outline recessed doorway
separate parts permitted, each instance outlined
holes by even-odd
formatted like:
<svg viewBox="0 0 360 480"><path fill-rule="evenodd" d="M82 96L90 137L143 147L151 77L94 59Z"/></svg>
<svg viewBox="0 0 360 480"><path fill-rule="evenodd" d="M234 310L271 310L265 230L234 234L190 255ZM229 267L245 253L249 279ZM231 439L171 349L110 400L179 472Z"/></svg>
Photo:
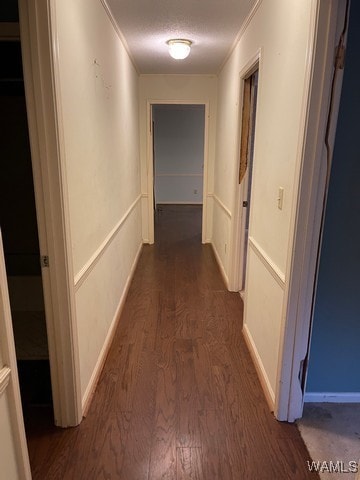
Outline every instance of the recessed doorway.
<svg viewBox="0 0 360 480"><path fill-rule="evenodd" d="M234 268L235 276L235 283L231 290L238 291L243 296L245 291L247 258L248 249L249 229L251 205L251 193L254 152L255 130L258 84L259 71L257 65L252 68L250 73L243 79L241 124L238 179L239 189L237 204L237 216L235 236L235 251L238 252L235 256Z"/></svg>
<svg viewBox="0 0 360 480"><path fill-rule="evenodd" d="M41 416L46 406L46 413L53 423L53 412L52 393L43 288L41 271L38 229L31 158L22 66L20 39L15 40L1 39L0 46L2 65L0 83L0 141L2 148L2 171L0 185L1 196L0 209L0 216L10 300L20 386L25 422L34 416L34 411L41 407Z"/></svg>
<svg viewBox="0 0 360 480"><path fill-rule="evenodd" d="M196 205L202 210L201 242L205 243L205 229L207 213L207 131L208 127L207 116L208 105L204 104L169 102L159 103L149 103L150 127L148 165L149 198L149 212L150 224L153 232L154 219L161 209L161 205ZM150 238L150 244L155 240Z"/></svg>

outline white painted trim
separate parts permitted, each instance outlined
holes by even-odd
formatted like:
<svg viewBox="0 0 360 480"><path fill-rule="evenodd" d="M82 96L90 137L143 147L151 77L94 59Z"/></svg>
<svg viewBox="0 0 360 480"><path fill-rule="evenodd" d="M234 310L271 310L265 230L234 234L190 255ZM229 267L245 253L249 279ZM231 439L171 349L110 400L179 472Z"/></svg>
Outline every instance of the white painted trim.
<svg viewBox="0 0 360 480"><path fill-rule="evenodd" d="M304 395L299 377L300 369L308 349L316 271L316 259L319 242L321 224L322 196L325 190L324 143L332 74L337 25L343 22L338 10L339 6L346 3L339 0L330 1L318 0L312 4L311 33L309 40L306 80L307 84L304 94L302 109L303 134L299 138L296 179L298 186L294 191L291 231L289 236L288 255L289 259L286 274L288 280L285 290L285 297L282 318L276 393L275 415L277 419L292 422L302 416ZM333 122L336 122L338 108L335 104ZM340 98L340 89L337 96Z"/></svg>
<svg viewBox="0 0 360 480"><path fill-rule="evenodd" d="M144 224L146 219L148 216L147 212L148 210L148 194L146 193L141 193L141 220L142 240L144 244L150 244L150 242L148 236L149 232L149 228L146 228Z"/></svg>
<svg viewBox="0 0 360 480"><path fill-rule="evenodd" d="M106 237L105 239L77 274L75 275L74 280L75 291L77 291L83 283L106 250L116 236L119 231L125 222L136 206L142 198L140 194L136 199L131 205L120 220Z"/></svg>
<svg viewBox="0 0 360 480"><path fill-rule="evenodd" d="M230 254L229 271L229 289L232 291L238 291L246 289L243 280L243 276L244 264L247 260L244 255L245 249L245 223L246 215L244 215L244 208L241 203L246 199L249 186L248 171L239 186L238 175L235 175L234 181L235 189L234 187L233 220L231 224L230 246L229 250ZM260 86L262 70L262 47L251 55L240 70L239 79L238 122L239 127L237 133L237 144L235 164L239 167L241 140L241 132L243 103L244 81L258 69L258 81ZM255 159L255 152L256 146L254 143L253 164ZM258 98L260 95L260 88L258 90ZM249 209L251 215L251 200ZM255 134L256 132L256 123L255 125Z"/></svg>
<svg viewBox="0 0 360 480"><path fill-rule="evenodd" d="M199 205L203 205L202 202L188 201L159 201L158 203L157 201L157 206L162 205Z"/></svg>
<svg viewBox="0 0 360 480"><path fill-rule="evenodd" d="M243 335L247 346L255 367L261 385L267 402L271 411L274 411L275 403L275 395L271 387L269 380L258 352L254 341L248 328L246 324L243 327Z"/></svg>
<svg viewBox="0 0 360 480"><path fill-rule="evenodd" d="M117 327L130 285L135 272L136 268L142 249L142 243L141 243L136 254L134 261L127 279L125 285L108 332L95 366L87 387L84 393L82 401L82 407L83 415L86 416L88 410L93 396L109 350Z"/></svg>
<svg viewBox="0 0 360 480"><path fill-rule="evenodd" d="M286 288L285 287L285 275L276 264L272 260L252 236L249 236L249 245L253 251L258 257L262 262L269 272L277 282L282 289Z"/></svg>
<svg viewBox="0 0 360 480"><path fill-rule="evenodd" d="M161 173L154 175L157 177L203 177L203 174L201 173L185 173L181 174L177 173Z"/></svg>
<svg viewBox="0 0 360 480"><path fill-rule="evenodd" d="M4 366L0 371L0 396L4 393L8 385L10 380L10 376L11 370L9 367Z"/></svg>
<svg viewBox="0 0 360 480"><path fill-rule="evenodd" d="M206 240L208 235L207 228L209 212L208 213L207 194L208 194L209 182L209 145L210 111L210 105L208 100L205 104L205 108L204 137L204 149L203 156L204 154L203 173L203 193L202 202L203 206L202 215L202 244L206 243Z"/></svg>
<svg viewBox="0 0 360 480"><path fill-rule="evenodd" d="M222 209L230 219L232 218L232 214L231 212L220 199L216 194L209 194L208 196L213 198L215 201Z"/></svg>
<svg viewBox="0 0 360 480"><path fill-rule="evenodd" d="M107 3L107 0L100 0L101 3L114 29L125 49L131 61L134 68L138 75L140 75L140 73L137 67L133 56L130 50L127 42L112 13Z"/></svg>
<svg viewBox="0 0 360 480"><path fill-rule="evenodd" d="M256 2L246 18L241 26L239 31L235 38L234 42L233 42L231 47L220 67L220 68L217 74L219 75L230 57L234 50L236 46L245 32L252 20L260 6L262 2L262 0L256 0Z"/></svg>
<svg viewBox="0 0 360 480"><path fill-rule="evenodd" d="M311 403L360 403L360 392L307 392L304 396L304 402Z"/></svg>
<svg viewBox="0 0 360 480"><path fill-rule="evenodd" d="M76 323L75 294L73 284L72 249L71 245L65 160L59 81L58 50L56 28L56 0L48 0L39 3L35 0L19 0L20 23L24 76L32 162L34 177L34 185L41 255L49 255L50 267L42 270L53 398L54 416L56 425L65 427L79 424L82 418L79 358Z"/></svg>
<svg viewBox="0 0 360 480"><path fill-rule="evenodd" d="M218 265L220 270L220 272L225 283L227 290L228 288L228 278L220 257L214 243L210 242L209 242L211 245Z"/></svg>
<svg viewBox="0 0 360 480"><path fill-rule="evenodd" d="M154 204L155 200L154 195L154 158L153 154L154 152L153 141L154 143L153 134L153 125L152 106L154 103L147 99L146 116L146 134L147 144L146 148L147 156L146 166L147 172L147 190L148 227L148 232L149 244L154 244Z"/></svg>

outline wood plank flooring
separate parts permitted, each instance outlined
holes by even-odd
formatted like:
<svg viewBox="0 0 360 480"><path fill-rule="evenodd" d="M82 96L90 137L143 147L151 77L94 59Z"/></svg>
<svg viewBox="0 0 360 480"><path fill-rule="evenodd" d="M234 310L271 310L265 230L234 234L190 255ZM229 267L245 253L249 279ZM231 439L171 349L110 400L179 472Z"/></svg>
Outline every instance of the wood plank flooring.
<svg viewBox="0 0 360 480"><path fill-rule="evenodd" d="M79 427L65 430L52 427L44 415L42 421L34 416L27 421L28 441L34 480L72 479L145 480L277 480L317 478L317 474L309 473L307 467L308 453L296 426L277 422L269 411L252 362L241 334L243 305L239 295L226 291L210 246L201 245L201 208L197 206L162 206L156 217L156 242L154 246L144 246L111 348L88 414Z"/></svg>

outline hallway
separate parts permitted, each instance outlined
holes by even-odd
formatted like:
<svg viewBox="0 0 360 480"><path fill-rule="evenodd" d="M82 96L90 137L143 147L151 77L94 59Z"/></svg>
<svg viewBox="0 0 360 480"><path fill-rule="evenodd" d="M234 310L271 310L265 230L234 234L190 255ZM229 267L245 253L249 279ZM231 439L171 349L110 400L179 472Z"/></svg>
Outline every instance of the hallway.
<svg viewBox="0 0 360 480"><path fill-rule="evenodd" d="M242 318L242 302L238 294L228 292L223 283L210 245L201 245L201 206L161 206L156 216L155 246L144 246L106 363L87 416L79 427L64 430L45 424L36 424L34 416L27 424L30 458L34 480L71 479L77 480L109 479L132 480L182 479L230 480L295 479L318 478L307 471L308 454L296 426L277 422L269 411L250 357L241 334Z"/></svg>

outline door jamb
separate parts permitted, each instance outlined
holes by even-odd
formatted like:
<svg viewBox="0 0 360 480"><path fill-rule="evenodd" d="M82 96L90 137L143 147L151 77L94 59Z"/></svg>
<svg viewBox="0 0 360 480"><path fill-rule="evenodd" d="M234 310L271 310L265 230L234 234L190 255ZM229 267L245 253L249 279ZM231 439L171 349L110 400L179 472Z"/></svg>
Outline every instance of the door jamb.
<svg viewBox="0 0 360 480"><path fill-rule="evenodd" d="M42 268L42 274L48 337L55 424L64 427L73 426L80 423L82 415L79 358L75 311L75 298L69 222L69 211L67 201L64 144L58 82L59 78L58 68L55 0L40 2L36 0L19 0L19 11L24 77L33 173L40 248L40 254L49 256L49 268Z"/></svg>
<svg viewBox="0 0 360 480"><path fill-rule="evenodd" d="M206 243L208 208L207 202L208 194L208 165L209 149L208 145L209 139L209 101L180 100L151 100L147 99L147 106L147 136L147 179L148 201L148 213L149 243L154 244L154 214L153 205L154 201L153 188L154 181L153 160L153 149L152 114L152 109L153 105L204 105L205 109L204 136L204 157L203 180L203 194L202 217L202 244Z"/></svg>
<svg viewBox="0 0 360 480"><path fill-rule="evenodd" d="M244 218L244 209L240 206L244 197L244 181L239 184L238 180L239 176L237 171L235 178L236 185L235 190L233 212L234 210L234 219L232 223L231 242L231 253L230 258L232 259L229 264L230 269L229 276L229 282L228 287L230 291L236 292L240 292L242 265L241 257L244 247L244 239L243 230L245 225ZM244 80L253 74L258 69L258 83L260 86L261 70L261 65L262 49L260 48L247 62L240 72L239 77L239 108L238 112L239 118L239 125L237 155L238 160L236 165L239 165L241 138L242 112L244 87ZM259 100L259 87L258 92L258 102ZM254 146L254 157L255 155L255 144ZM256 132L256 124L254 129Z"/></svg>
<svg viewBox="0 0 360 480"><path fill-rule="evenodd" d="M326 161L324 142L335 50L336 38L339 22L343 22L341 10L344 2L340 0L333 2L326 0L318 0L314 6L314 18L316 29L313 39L312 52L313 58L311 64L312 73L306 109L304 135L301 156L298 197L295 206L293 240L289 245L289 253L290 261L286 276L289 280L286 284L285 294L286 302L284 309L284 322L282 326L274 413L277 419L292 422L302 416L304 397L300 376L302 365L307 353L311 330L312 303L316 285L316 260L320 237L322 210L322 199L326 188L324 165ZM340 97L341 77L337 83L336 102L333 111L332 124L334 128L336 124ZM331 133L331 142L334 143L335 128Z"/></svg>

